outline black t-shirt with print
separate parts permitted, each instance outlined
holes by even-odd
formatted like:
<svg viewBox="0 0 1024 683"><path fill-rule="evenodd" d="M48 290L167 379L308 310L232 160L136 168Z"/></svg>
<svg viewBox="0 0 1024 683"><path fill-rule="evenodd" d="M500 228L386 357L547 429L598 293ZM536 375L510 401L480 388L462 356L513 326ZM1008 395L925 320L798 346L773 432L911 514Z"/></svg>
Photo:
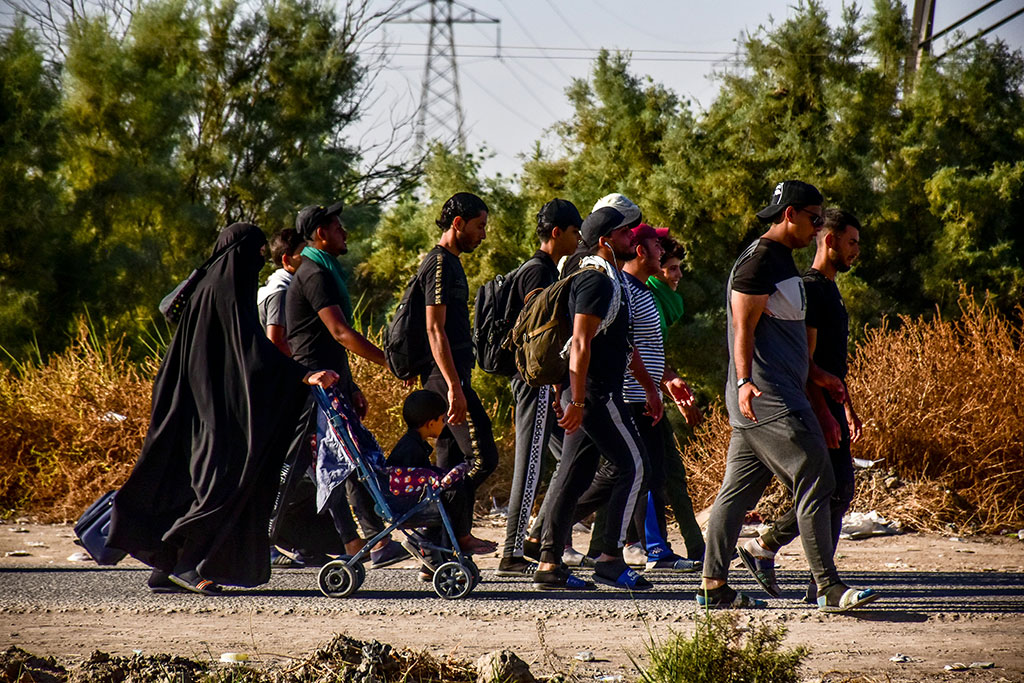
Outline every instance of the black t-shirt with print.
<svg viewBox="0 0 1024 683"><path fill-rule="evenodd" d="M812 268L806 271L803 278L807 301L806 326L817 329L814 362L818 367L845 380L848 370L848 350L849 322L845 304L836 284L816 269Z"/></svg>
<svg viewBox="0 0 1024 683"><path fill-rule="evenodd" d="M587 392L601 394L621 392L631 349L629 337L629 316L625 292L620 297L619 310L613 322L603 331L598 333L591 342L590 361L586 381ZM568 304L570 315L588 314L604 318L613 299L614 285L606 273L594 270L577 275L571 282ZM568 386L567 378L564 386Z"/></svg>
<svg viewBox="0 0 1024 683"><path fill-rule="evenodd" d="M440 245L436 245L428 254L420 265L417 277L419 285L422 289L426 306L445 305L445 331L457 370L464 371L471 369L475 362L473 353L469 309L469 291L467 278L459 258Z"/></svg>
<svg viewBox="0 0 1024 683"><path fill-rule="evenodd" d="M548 254L538 249L533 256L521 266L515 277L514 287L511 295L510 310L517 315L522 310L526 296L535 290L545 288L554 283L558 278L558 270L556 265Z"/></svg>

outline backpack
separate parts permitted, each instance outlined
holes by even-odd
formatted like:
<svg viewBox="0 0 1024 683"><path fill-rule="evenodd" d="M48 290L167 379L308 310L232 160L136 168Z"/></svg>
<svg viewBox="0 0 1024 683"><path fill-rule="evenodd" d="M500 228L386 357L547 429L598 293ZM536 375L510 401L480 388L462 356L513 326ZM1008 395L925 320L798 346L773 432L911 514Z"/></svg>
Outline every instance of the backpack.
<svg viewBox="0 0 1024 683"><path fill-rule="evenodd" d="M425 298L418 281L418 272L410 281L406 288L384 335L383 351L389 368L398 379L405 380L420 376L430 368L432 361L432 355L426 331Z"/></svg>
<svg viewBox="0 0 1024 683"><path fill-rule="evenodd" d="M568 355L563 356L562 351L572 336L573 322L569 313L568 303L571 281L580 274L589 270L599 270L590 266L579 269L550 285L528 299L519 315L506 343L507 348L514 349L515 366L529 386L536 387L560 383L568 372Z"/></svg>
<svg viewBox="0 0 1024 683"><path fill-rule="evenodd" d="M504 345L520 311L511 311L516 277L525 266L536 259L531 258L514 270L504 275L499 274L479 288L475 300L473 334L473 347L477 363L481 369L488 373L512 377L517 371L514 351Z"/></svg>

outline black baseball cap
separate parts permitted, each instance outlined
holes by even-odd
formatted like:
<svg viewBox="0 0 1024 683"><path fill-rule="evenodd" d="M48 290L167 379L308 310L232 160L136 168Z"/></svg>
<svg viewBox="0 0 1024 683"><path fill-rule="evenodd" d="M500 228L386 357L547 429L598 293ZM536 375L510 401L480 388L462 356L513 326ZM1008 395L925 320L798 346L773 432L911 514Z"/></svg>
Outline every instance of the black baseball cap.
<svg viewBox="0 0 1024 683"><path fill-rule="evenodd" d="M820 192L813 185L797 180L787 180L777 184L773 193L770 204L755 214L760 218L767 221L773 220L789 206L809 206L822 205L824 201Z"/></svg>
<svg viewBox="0 0 1024 683"><path fill-rule="evenodd" d="M316 228L326 224L332 216L340 215L343 209L343 202L338 202L329 206L317 205L307 206L300 210L297 216L295 226L297 231L307 240L311 239Z"/></svg>
<svg viewBox="0 0 1024 683"><path fill-rule="evenodd" d="M617 229L628 226L630 222L622 213L615 209L607 206L596 210L583 221L581 228L581 236L585 244L592 247L597 244L599 238L610 234Z"/></svg>
<svg viewBox="0 0 1024 683"><path fill-rule="evenodd" d="M538 224L542 223L547 223L561 228L565 228L571 226L580 226L583 221L581 216L576 206L570 201L558 198L555 198L545 204L541 209L537 215Z"/></svg>

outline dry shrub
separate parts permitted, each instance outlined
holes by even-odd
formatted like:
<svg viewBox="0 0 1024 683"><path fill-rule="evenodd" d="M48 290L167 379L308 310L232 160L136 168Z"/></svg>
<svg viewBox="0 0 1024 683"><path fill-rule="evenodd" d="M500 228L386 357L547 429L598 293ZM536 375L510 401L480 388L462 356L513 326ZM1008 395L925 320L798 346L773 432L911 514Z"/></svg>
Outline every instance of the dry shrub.
<svg viewBox="0 0 1024 683"><path fill-rule="evenodd" d="M1024 309L1018 309L1012 317L999 316L991 302L980 303L966 293L960 298L961 316L955 321L900 318L900 326L885 326L868 332L850 364L850 388L866 427L864 440L856 446L858 457L884 460L884 466L910 484L907 491L899 491L899 499L918 498L918 503L901 511L904 520L921 529L940 529L949 523L989 533L1024 521L1024 412L1017 391L1024 379Z"/></svg>
<svg viewBox="0 0 1024 683"><path fill-rule="evenodd" d="M1011 318L999 315L990 303L979 303L965 294L961 299L961 317L955 321L900 318L898 324L870 330L856 350L850 366L849 385L865 429L863 438L853 446L854 457L884 461L880 468L857 473L857 493L852 510L876 510L917 530L944 531L950 524L967 531L994 532L1007 527L1017 528L1024 519L1024 411L1015 390L1024 380L1024 309ZM713 502L723 477L730 430L725 412L717 404L682 451L695 508L700 509ZM773 518L786 503L786 494L776 482L757 508L764 518Z"/></svg>
<svg viewBox="0 0 1024 683"><path fill-rule="evenodd" d="M22 509L36 514L44 522L73 520L103 492L116 488L125 480L140 451L149 420L153 368L141 370L129 360L121 343L97 343L83 323L73 344L41 366L20 366L16 371L0 368L0 504L5 510Z"/></svg>

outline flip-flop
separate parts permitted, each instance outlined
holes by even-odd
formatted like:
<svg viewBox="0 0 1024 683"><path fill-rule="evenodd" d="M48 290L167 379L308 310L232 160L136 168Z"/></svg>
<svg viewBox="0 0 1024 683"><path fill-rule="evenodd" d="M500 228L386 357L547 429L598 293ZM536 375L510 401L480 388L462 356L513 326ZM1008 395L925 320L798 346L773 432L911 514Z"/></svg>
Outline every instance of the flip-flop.
<svg viewBox="0 0 1024 683"><path fill-rule="evenodd" d="M764 591L774 598L781 598L781 591L778 585L773 561L758 558L741 546L737 546L736 550L741 561Z"/></svg>
<svg viewBox="0 0 1024 683"><path fill-rule="evenodd" d="M221 595L223 591L222 587L213 582L203 578L194 570L175 574L173 573L168 575L168 579L178 586L190 592L207 596L214 596Z"/></svg>
<svg viewBox="0 0 1024 683"><path fill-rule="evenodd" d="M840 598L838 605L828 605L828 595L818 595L817 602L819 611L827 613L843 613L873 602L882 596L880 593L872 589L866 589L862 590L851 588L847 588Z"/></svg>
<svg viewBox="0 0 1024 683"><path fill-rule="evenodd" d="M599 574L600 562L593 575L594 582L620 589L632 591L650 590L654 586L638 572L631 568L625 568L616 578L612 579Z"/></svg>
<svg viewBox="0 0 1024 683"><path fill-rule="evenodd" d="M147 581L147 585L150 591L155 594L166 594L188 592L169 579L169 573L154 569L151 573Z"/></svg>
<svg viewBox="0 0 1024 683"><path fill-rule="evenodd" d="M711 609L760 609L768 607L767 601L754 598L746 594L724 586L730 592L721 594L720 589L715 589L717 594L713 596L711 591L699 590L694 594L699 607Z"/></svg>

